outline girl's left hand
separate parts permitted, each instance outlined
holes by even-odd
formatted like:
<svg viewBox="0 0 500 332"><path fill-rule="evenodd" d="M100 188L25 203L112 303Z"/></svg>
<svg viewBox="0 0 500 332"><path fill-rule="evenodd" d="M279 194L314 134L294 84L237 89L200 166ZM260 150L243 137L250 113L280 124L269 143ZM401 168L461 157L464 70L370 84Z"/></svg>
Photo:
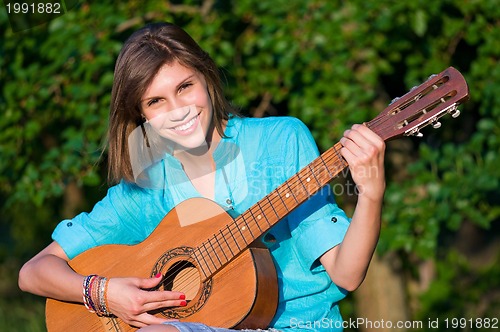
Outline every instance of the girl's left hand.
<svg viewBox="0 0 500 332"><path fill-rule="evenodd" d="M350 129L345 131L344 135L340 141L343 146L340 152L348 163L352 177L358 188L359 195L374 200L378 200L382 199L385 189L384 159L385 143L381 137L376 134L370 129L364 125L356 124Z"/></svg>

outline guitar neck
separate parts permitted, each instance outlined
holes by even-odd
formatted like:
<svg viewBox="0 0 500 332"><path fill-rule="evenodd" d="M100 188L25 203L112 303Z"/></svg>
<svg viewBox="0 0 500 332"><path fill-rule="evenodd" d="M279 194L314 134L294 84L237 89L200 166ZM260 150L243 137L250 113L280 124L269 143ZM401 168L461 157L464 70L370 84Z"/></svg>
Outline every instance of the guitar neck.
<svg viewBox="0 0 500 332"><path fill-rule="evenodd" d="M346 162L340 154L341 144L337 143L308 165L258 202L206 241L195 250L195 257L203 268L204 275L208 278L298 206L317 192L348 166ZM457 117L460 113L456 107L468 99L469 91L464 77L452 66L437 75L432 75L428 80L411 90L400 98L396 98L384 111L365 125L374 131L385 141L404 136L421 136L420 130L429 124L438 129L441 124L437 120L446 114Z"/></svg>
<svg viewBox="0 0 500 332"><path fill-rule="evenodd" d="M347 163L340 154L341 144L337 143L305 167L248 209L229 224L200 245L197 249L195 255L203 268L206 279L211 276L287 215L310 197L316 193L347 167Z"/></svg>

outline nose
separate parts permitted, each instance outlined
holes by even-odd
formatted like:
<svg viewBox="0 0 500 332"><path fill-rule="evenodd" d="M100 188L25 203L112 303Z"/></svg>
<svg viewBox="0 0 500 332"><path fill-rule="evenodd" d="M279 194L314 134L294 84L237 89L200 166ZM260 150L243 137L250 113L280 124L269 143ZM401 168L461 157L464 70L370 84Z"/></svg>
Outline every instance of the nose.
<svg viewBox="0 0 500 332"><path fill-rule="evenodd" d="M169 117L172 122L181 122L185 120L191 113L191 110L193 105L189 105L187 106L182 106L171 110L168 114Z"/></svg>

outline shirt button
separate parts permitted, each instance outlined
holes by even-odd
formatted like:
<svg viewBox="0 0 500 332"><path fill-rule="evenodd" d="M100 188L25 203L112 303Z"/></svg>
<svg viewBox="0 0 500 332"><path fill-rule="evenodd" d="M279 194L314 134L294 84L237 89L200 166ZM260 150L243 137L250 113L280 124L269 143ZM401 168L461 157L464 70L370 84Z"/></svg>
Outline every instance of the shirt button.
<svg viewBox="0 0 500 332"><path fill-rule="evenodd" d="M67 225L67 227L71 227L73 225L72 222L68 222Z"/></svg>
<svg viewBox="0 0 500 332"><path fill-rule="evenodd" d="M337 222L337 218L336 217L332 217L331 220L334 224L335 223Z"/></svg>
<svg viewBox="0 0 500 332"><path fill-rule="evenodd" d="M232 204L232 200L228 198L226 201L227 204L230 205Z"/></svg>

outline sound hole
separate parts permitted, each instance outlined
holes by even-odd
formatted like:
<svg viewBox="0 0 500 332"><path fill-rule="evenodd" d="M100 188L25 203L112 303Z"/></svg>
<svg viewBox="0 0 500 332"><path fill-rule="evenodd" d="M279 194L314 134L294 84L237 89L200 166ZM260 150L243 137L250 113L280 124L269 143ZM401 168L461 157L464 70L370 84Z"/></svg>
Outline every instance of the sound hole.
<svg viewBox="0 0 500 332"><path fill-rule="evenodd" d="M179 261L175 263L166 271L164 279L162 283L164 290L172 291L176 291L183 292L186 296L186 300L190 301L194 299L200 289L201 281L200 275L198 269L191 262L187 261Z"/></svg>

